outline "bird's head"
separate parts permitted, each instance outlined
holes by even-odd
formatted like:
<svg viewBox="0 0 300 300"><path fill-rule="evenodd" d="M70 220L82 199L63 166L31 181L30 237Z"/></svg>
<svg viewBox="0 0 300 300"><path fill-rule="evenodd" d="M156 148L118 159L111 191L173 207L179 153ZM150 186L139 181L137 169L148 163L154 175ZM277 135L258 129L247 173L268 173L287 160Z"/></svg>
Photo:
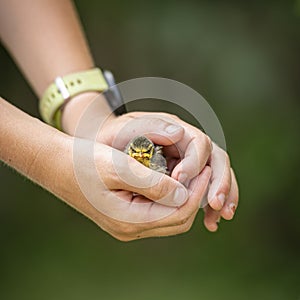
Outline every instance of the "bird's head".
<svg viewBox="0 0 300 300"><path fill-rule="evenodd" d="M150 161L153 155L155 146L154 145L149 139L144 136L140 136L136 137L130 142L128 150L128 154L135 159L146 166L149 167Z"/></svg>

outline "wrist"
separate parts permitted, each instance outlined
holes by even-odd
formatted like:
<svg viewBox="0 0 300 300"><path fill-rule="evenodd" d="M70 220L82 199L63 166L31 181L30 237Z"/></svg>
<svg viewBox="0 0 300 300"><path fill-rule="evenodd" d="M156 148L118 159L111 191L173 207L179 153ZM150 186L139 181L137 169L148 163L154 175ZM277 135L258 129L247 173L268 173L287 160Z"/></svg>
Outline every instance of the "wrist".
<svg viewBox="0 0 300 300"><path fill-rule="evenodd" d="M126 112L121 94L115 83L113 75L109 70L103 71L97 67L89 70L68 74L62 77L58 76L52 84L50 84L44 93L39 105L40 112L42 117L45 122L69 134L74 135L79 122L84 115L84 121L80 125L89 126L95 129L99 126L99 118L103 117L107 118L111 113L111 108L117 116ZM89 120L98 121L97 127L92 127ZM62 112L65 105L63 121L62 118ZM80 134L81 136L86 138L88 136Z"/></svg>
<svg viewBox="0 0 300 300"><path fill-rule="evenodd" d="M75 96L63 107L62 112L61 122L62 126L62 130L66 133L73 136L76 134L76 129L82 117L85 113L89 115L84 116L91 122L94 120L99 120L99 118L112 118L116 117L112 113L112 111L107 102L103 94L96 92L86 92ZM88 110L89 106L93 103L93 110Z"/></svg>

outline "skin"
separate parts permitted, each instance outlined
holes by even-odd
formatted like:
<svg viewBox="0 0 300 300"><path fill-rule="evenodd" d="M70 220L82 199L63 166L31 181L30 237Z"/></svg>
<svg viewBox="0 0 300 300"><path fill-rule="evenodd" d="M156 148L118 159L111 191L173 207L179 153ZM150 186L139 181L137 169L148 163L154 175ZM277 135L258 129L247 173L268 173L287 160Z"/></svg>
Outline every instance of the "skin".
<svg viewBox="0 0 300 300"><path fill-rule="evenodd" d="M176 116L163 113L134 112L118 117L112 116L106 117L104 124L98 134L97 139L100 142L118 149L122 151L129 141L137 135L145 135L156 144L163 145L166 153L172 159L176 161L183 158L172 171L171 177L188 186L191 180L201 173L206 164L211 167L212 174L210 180L208 194L208 204L204 209L205 212L204 223L207 229L213 232L218 229L218 223L221 217L227 220L231 220L234 216L236 208L238 204L238 186L233 171L230 166L230 161L226 152L210 141L210 139L200 130L183 121ZM77 99L74 102L70 102L63 112L63 124L64 130L69 131L70 134L74 134L77 124L69 122L68 113L76 120L80 119L82 108L76 109L77 103ZM99 120L101 100L96 102L100 109L93 109L87 119L92 120ZM86 107L91 103L93 103L96 95L85 96L81 95L82 98L78 100L79 106L86 101ZM166 128L171 124L178 127L178 131L174 133L173 138L166 133ZM217 197L221 194L225 194L225 201L221 202ZM85 137L89 137L89 131L80 133ZM181 175L186 173L186 177ZM150 132L146 129L151 128ZM74 118L77 113L78 117ZM168 121L169 125L164 122ZM181 150L179 154L178 148Z"/></svg>
<svg viewBox="0 0 300 300"><path fill-rule="evenodd" d="M62 118L63 132L58 131L20 111L1 98L0 103L0 159L26 176L39 184L88 217L110 234L119 240L126 241L144 237L173 235L185 232L191 227L200 205L200 201L205 194L208 186L208 204L205 208L204 223L208 230L215 231L218 227L217 222L219 218L232 219L238 203L238 189L236 180L227 154L216 145L212 144L207 136L198 129L172 115L143 112L132 112L119 117L112 116L110 109L102 95L87 92L76 96L64 106ZM74 8L71 2L66 0L45 0L41 1L27 0L0 0L0 36L3 43L11 54L39 98L55 77L92 68L94 63ZM128 203L141 201L153 206L153 202L165 197L164 206L156 202L148 220L159 217L161 211L178 207L175 212L166 218L151 222L134 222L135 215L145 211L131 211L131 206L126 207L123 214L132 218L133 222L122 222L103 214L92 205L81 192L75 178L72 151L75 139L74 135L87 140L93 138L95 134L88 130L91 123L98 124L100 119L102 125L96 136L95 158L100 178L91 178L104 200L111 197L111 192ZM123 150L129 140L135 136L144 134L156 144L165 146L169 160L173 165L171 177L164 175L152 188L142 189L125 183L113 172L112 154L116 155L121 164L129 165L139 174L144 174L148 169L132 159L128 161L128 156L114 149ZM92 103L96 96L98 100L94 110L88 114L89 124L85 124L87 130L75 131L83 111ZM174 197L175 188L181 188L183 192L180 199ZM150 170L149 180L156 180L156 172ZM82 174L88 174L87 166L82 165ZM111 201L111 212L115 209L116 201ZM132 199L132 192L141 194ZM103 169L112 172L101 173ZM137 181L141 180L137 177L132 179ZM225 195L220 202L221 194Z"/></svg>
<svg viewBox="0 0 300 300"><path fill-rule="evenodd" d="M94 153L95 163L99 176L90 177L90 165L84 163L86 158L86 153L84 147L78 154L83 162L79 169L83 178L88 179L91 186L95 188L94 194L100 194L101 198L110 200L110 206L102 207L104 201L99 202L99 208L110 210L105 215L90 203L82 192L74 173L73 149L75 138L58 131L21 111L0 97L0 115L1 119L0 126L1 137L0 142L0 159L30 179L46 189L85 215L110 234L119 240L128 241L144 237L172 235L186 232L190 227L198 209L200 200L204 194L211 175L210 168L206 167L190 184L187 189L177 181L170 177L151 170L145 167L132 158L122 152L100 143L96 144ZM128 174L128 166L132 171L131 180L137 183L141 181L147 183L158 182L150 188L144 188L130 185L120 179L118 173ZM121 211L133 222L124 222L112 217L115 211ZM178 187L182 191L181 196L176 197L175 192ZM155 201L164 198L164 205ZM162 212L168 215L165 219L160 217ZM114 164L113 160L118 160L118 170ZM140 194L136 197L132 197L132 192ZM146 202L143 206L132 204ZM80 139L84 144L90 141ZM141 222L140 215L146 216ZM146 178L142 178L146 172ZM119 199L123 201L115 201Z"/></svg>

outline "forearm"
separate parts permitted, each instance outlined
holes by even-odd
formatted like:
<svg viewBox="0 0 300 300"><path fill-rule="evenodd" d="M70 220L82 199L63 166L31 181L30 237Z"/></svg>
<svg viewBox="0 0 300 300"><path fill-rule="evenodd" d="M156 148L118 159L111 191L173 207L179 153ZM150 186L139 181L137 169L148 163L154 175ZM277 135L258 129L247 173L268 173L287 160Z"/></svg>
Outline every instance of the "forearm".
<svg viewBox="0 0 300 300"><path fill-rule="evenodd" d="M91 68L94 64L82 31L74 8L71 2L67 0L44 0L40 1L34 0L1 0L0 19L0 35L2 40L22 70L38 96L41 97L43 92L56 76Z"/></svg>
<svg viewBox="0 0 300 300"><path fill-rule="evenodd" d="M86 200L78 185L73 168L73 138L47 125L37 119L30 116L8 103L0 97L0 161L4 162L25 176L41 186L90 218L96 220L99 214ZM84 165L81 171L85 172Z"/></svg>
<svg viewBox="0 0 300 300"><path fill-rule="evenodd" d="M65 149L67 149L66 144L70 142L70 138L38 120L28 115L10 104L0 97L0 160L1 160L35 182L43 186L55 194L59 193L60 183L55 179L61 177L56 173L61 172L60 166L64 157Z"/></svg>
<svg viewBox="0 0 300 300"><path fill-rule="evenodd" d="M27 78L39 98L40 98L47 87L58 76L62 76L66 74L92 68L94 63L91 55L75 9L70 0L1 0L0 5L0 36L2 40ZM97 94L95 93L86 93L73 98L64 108L62 119L62 124L64 131L70 134L74 134L75 127L81 113L90 102ZM104 98L99 103L99 109L96 113L99 115L106 115L111 111Z"/></svg>

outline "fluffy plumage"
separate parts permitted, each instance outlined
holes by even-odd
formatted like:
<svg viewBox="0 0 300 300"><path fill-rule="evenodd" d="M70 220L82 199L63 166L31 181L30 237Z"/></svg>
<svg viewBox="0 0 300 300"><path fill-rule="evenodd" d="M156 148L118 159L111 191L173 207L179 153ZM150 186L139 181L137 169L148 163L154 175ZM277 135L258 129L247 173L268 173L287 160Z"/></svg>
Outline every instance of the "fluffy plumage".
<svg viewBox="0 0 300 300"><path fill-rule="evenodd" d="M126 147L124 151L126 153L147 167L156 171L166 174L168 173L167 168L167 163L162 151L162 146L155 145L151 140L144 136L137 136L130 141Z"/></svg>

